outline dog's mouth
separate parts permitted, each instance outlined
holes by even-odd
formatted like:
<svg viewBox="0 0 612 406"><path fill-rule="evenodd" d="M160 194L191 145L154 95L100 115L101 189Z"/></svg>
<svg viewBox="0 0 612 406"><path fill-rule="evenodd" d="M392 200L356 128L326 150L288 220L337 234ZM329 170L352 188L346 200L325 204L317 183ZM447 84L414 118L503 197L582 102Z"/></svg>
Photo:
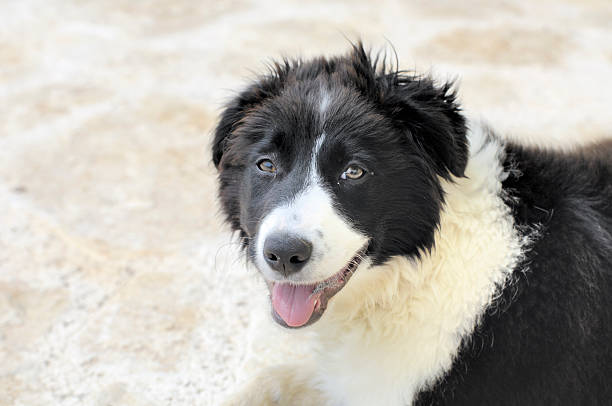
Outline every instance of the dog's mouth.
<svg viewBox="0 0 612 406"><path fill-rule="evenodd" d="M267 281L271 297L273 318L282 326L290 328L298 328L307 326L317 321L323 314L327 307L328 301L345 286L360 264L365 254L365 249L362 249L338 272L325 280L310 284L295 284L271 281Z"/></svg>

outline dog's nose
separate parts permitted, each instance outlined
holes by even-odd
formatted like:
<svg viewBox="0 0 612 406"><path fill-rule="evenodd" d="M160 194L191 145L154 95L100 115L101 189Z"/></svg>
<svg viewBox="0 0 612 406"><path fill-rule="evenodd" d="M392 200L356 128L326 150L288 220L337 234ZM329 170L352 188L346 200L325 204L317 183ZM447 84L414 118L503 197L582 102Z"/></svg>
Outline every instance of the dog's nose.
<svg viewBox="0 0 612 406"><path fill-rule="evenodd" d="M269 266L283 275L288 276L300 270L310 258L312 251L312 245L309 241L294 235L290 235L283 233L269 236L264 243L264 257Z"/></svg>

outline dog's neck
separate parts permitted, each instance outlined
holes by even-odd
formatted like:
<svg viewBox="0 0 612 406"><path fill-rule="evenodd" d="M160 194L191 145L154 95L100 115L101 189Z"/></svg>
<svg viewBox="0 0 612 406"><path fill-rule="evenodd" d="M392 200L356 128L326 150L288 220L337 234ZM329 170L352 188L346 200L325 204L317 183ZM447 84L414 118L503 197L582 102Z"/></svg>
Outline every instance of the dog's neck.
<svg viewBox="0 0 612 406"><path fill-rule="evenodd" d="M507 175L503 170L504 144L479 125L474 125L469 134L470 156L464 178L455 178L452 182L442 181L446 198L433 248L418 259L396 257L381 266L359 269L345 289L332 301L317 329L325 366L329 371L346 363L349 354L363 354L361 358L352 360L351 382L335 382L346 390L359 392L360 384L371 388L372 371L364 372L362 383L354 371L373 367L380 371L381 378L398 385L399 392L404 392L404 401L410 401L418 390L433 383L450 368L463 339L469 336L499 289L506 284L522 255L526 240L516 229L509 209L505 202L501 183ZM370 349L376 349L376 354L371 353ZM384 396L377 393L372 396Z"/></svg>

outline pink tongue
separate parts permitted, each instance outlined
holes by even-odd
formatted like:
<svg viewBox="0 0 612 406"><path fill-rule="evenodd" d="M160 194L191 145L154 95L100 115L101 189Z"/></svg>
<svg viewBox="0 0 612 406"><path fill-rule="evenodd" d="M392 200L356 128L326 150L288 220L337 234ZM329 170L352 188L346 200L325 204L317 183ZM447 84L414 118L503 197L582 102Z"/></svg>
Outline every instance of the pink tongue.
<svg viewBox="0 0 612 406"><path fill-rule="evenodd" d="M317 295L311 295L314 286L302 285L295 286L288 284L275 283L273 287L272 292L272 303L276 312L285 322L288 326L295 327L301 326L308 322L314 310Z"/></svg>

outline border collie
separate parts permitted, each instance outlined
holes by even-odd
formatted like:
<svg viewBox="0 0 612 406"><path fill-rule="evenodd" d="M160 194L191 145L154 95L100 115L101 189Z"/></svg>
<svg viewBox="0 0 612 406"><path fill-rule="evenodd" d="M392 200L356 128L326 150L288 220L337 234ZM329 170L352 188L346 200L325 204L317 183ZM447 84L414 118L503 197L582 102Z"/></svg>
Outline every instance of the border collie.
<svg viewBox="0 0 612 406"><path fill-rule="evenodd" d="M229 402L244 405L603 405L612 403L612 141L565 152L533 148L504 140L480 123L466 122L452 86L396 69L357 45L345 56L278 62L228 104L215 131L212 156L219 173L219 197L228 223L240 236L250 262L258 269L269 288L272 318L286 328L311 330L312 341L308 360L298 359L262 371Z"/></svg>

